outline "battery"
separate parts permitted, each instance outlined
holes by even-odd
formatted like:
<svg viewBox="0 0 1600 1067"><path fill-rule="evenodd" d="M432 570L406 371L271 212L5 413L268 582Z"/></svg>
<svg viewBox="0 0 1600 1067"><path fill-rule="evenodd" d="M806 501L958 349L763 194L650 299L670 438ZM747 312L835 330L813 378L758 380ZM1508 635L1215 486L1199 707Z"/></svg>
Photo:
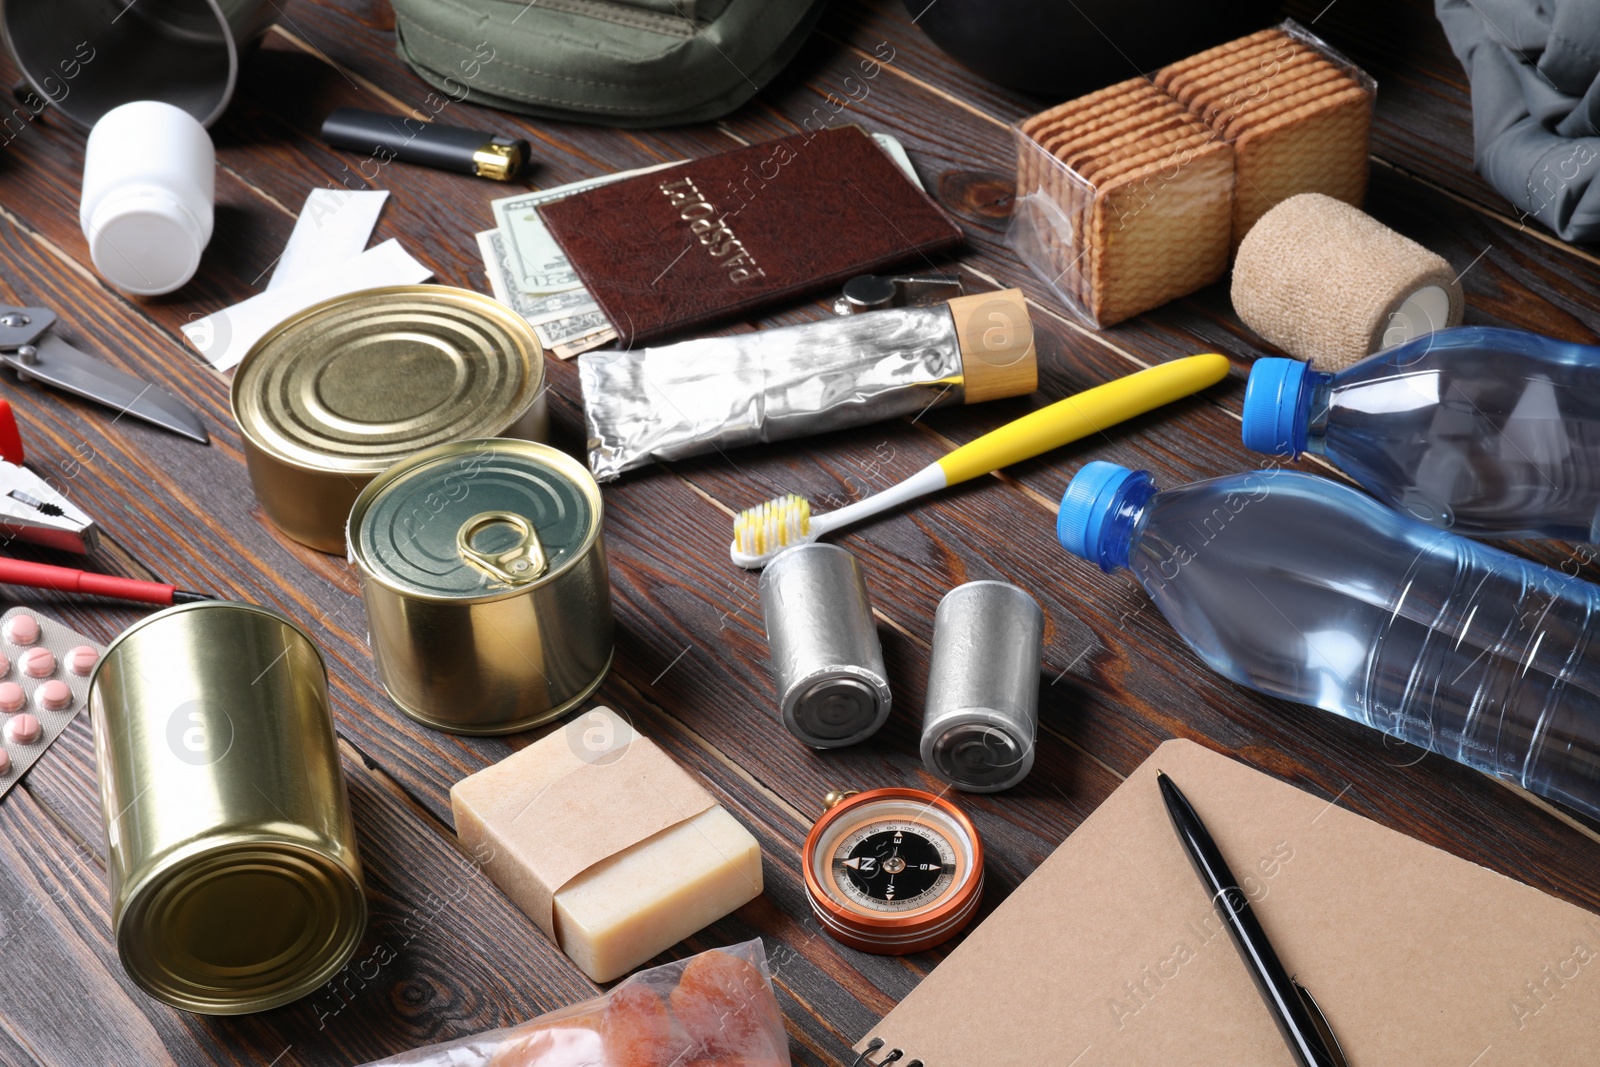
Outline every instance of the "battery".
<svg viewBox="0 0 1600 1067"><path fill-rule="evenodd" d="M996 792L1014 786L1026 777L1034 763L1044 614L1032 596L1012 584L989 580L968 583L951 590L941 601L936 612L920 750L924 764L932 773L959 789L971 792Z"/></svg>
<svg viewBox="0 0 1600 1067"><path fill-rule="evenodd" d="M818 749L844 747L867 739L883 725L890 712L891 696L861 566L851 552L831 544L810 543L780 552L763 570L759 587L781 718L787 729L804 743Z"/></svg>
<svg viewBox="0 0 1600 1067"><path fill-rule="evenodd" d="M399 463L372 481L353 504L348 535L350 556L359 573L378 676L391 699L403 712L431 727L463 734L502 734L528 729L572 711L603 682L613 656L613 619L602 533L603 506L597 484L583 465L551 446L502 437L438 445Z"/></svg>

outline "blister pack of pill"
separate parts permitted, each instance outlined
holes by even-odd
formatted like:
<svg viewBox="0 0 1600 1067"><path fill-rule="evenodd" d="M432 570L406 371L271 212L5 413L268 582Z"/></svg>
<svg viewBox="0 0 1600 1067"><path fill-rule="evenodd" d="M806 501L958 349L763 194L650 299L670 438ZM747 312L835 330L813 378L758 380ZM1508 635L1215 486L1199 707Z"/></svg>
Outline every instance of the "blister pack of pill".
<svg viewBox="0 0 1600 1067"><path fill-rule="evenodd" d="M0 797L4 796L70 725L87 702L90 677L105 648L63 624L32 609L14 607L0 616Z"/></svg>

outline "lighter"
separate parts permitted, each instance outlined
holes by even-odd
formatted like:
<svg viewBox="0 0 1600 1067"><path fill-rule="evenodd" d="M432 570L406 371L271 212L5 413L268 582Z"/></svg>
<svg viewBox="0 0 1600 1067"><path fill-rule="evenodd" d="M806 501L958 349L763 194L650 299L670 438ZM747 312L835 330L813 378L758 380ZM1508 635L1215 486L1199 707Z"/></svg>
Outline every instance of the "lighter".
<svg viewBox="0 0 1600 1067"><path fill-rule="evenodd" d="M529 148L527 141L418 119L341 106L327 116L320 131L324 141L335 147L367 152L382 163L392 159L502 181L516 180L528 160Z"/></svg>

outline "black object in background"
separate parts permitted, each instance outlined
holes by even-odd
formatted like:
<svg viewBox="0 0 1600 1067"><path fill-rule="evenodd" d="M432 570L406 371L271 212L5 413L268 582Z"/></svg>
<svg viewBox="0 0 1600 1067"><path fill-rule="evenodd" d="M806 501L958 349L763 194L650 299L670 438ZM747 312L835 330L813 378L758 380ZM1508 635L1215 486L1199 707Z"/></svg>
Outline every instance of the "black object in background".
<svg viewBox="0 0 1600 1067"><path fill-rule="evenodd" d="M984 77L1005 86L1047 97L1054 103L1133 77L1226 41L1261 29L1278 20L1280 0L1077 0L1071 4L1055 0L903 0L917 24L943 50Z"/></svg>
<svg viewBox="0 0 1600 1067"><path fill-rule="evenodd" d="M500 181L516 180L529 160L529 145L523 140L401 116L344 107L332 111L324 121L320 136L331 146L369 153L381 163L392 159Z"/></svg>

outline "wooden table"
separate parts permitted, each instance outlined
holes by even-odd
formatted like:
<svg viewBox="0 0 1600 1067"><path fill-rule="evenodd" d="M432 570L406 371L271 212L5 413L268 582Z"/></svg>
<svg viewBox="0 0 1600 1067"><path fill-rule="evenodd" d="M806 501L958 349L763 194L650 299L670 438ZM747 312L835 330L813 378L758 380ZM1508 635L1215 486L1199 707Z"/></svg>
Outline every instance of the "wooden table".
<svg viewBox="0 0 1600 1067"><path fill-rule="evenodd" d="M672 951L674 956L760 935L767 942L797 1061L831 1064L950 949L900 959L856 954L822 936L805 902L796 853L827 789L932 783L915 755L933 609L946 590L969 579L1004 578L1033 592L1048 616L1037 765L1027 782L1005 795L961 799L989 844L987 908L999 903L1164 738L1189 736L1367 816L1576 903L1600 909L1600 839L1591 823L1322 711L1259 698L1205 670L1131 582L1066 556L1053 538L1054 507L1070 475L1089 457L1153 469L1165 485L1255 466L1239 442L1239 410L1249 361L1267 349L1232 315L1224 283L1098 335L1070 321L1003 241L1013 173L1010 123L1048 103L986 84L932 47L897 2L838 3L788 71L730 118L698 127L634 132L532 121L453 104L443 120L527 134L535 148L537 186L714 152L792 132L811 114L853 122L900 137L932 192L962 221L969 243L960 265L978 282L1022 286L1033 299L1042 375L1037 395L642 472L607 489L606 537L618 624L616 666L596 699L626 712L758 835L765 853L766 895ZM37 471L57 478L114 539L92 565L269 605L300 621L320 643L332 674L338 734L367 872L372 922L356 959L334 984L288 1008L233 1020L184 1015L143 996L122 974L111 939L89 726L81 719L0 805L0 1061L19 1064L352 1064L532 1017L596 991L455 847L447 793L452 783L535 738L468 739L422 729L396 711L376 687L354 575L343 559L304 549L275 532L253 503L224 380L183 346L179 325L259 291L310 187L369 184L393 190L376 237L398 237L447 284L487 290L472 234L493 224L487 204L506 187L395 163L364 183L352 155L327 150L316 137L322 115L339 104L408 112L430 93L395 57L390 6L382 0L287 0L215 135L219 157L217 230L197 279L172 298L130 300L93 273L76 218L83 135L54 120L35 122L0 152L0 270L7 300L56 308L68 338L192 399L213 429L207 449L37 387L9 385ZM864 562L896 695L896 715L873 741L822 755L796 744L776 722L754 576L727 561L730 514L781 491L850 498L882 488L959 443L1043 403L1152 363L1213 348L1236 359L1231 379L1205 395L851 532L839 540ZM1466 81L1425 1L1338 0L1314 27L1380 79L1368 210L1463 270L1470 322L1512 326L1591 344L1600 330L1600 258L1519 221L1502 198L1473 174ZM553 366L556 443L579 454L583 435L576 368ZM28 598L106 641L138 616L113 605ZM1536 558L1595 579L1600 569L1566 545L1522 546ZM820 299L749 326L812 320L826 313ZM844 84L867 56L892 56L875 78ZM1308 23L1327 1L1290 5Z"/></svg>

